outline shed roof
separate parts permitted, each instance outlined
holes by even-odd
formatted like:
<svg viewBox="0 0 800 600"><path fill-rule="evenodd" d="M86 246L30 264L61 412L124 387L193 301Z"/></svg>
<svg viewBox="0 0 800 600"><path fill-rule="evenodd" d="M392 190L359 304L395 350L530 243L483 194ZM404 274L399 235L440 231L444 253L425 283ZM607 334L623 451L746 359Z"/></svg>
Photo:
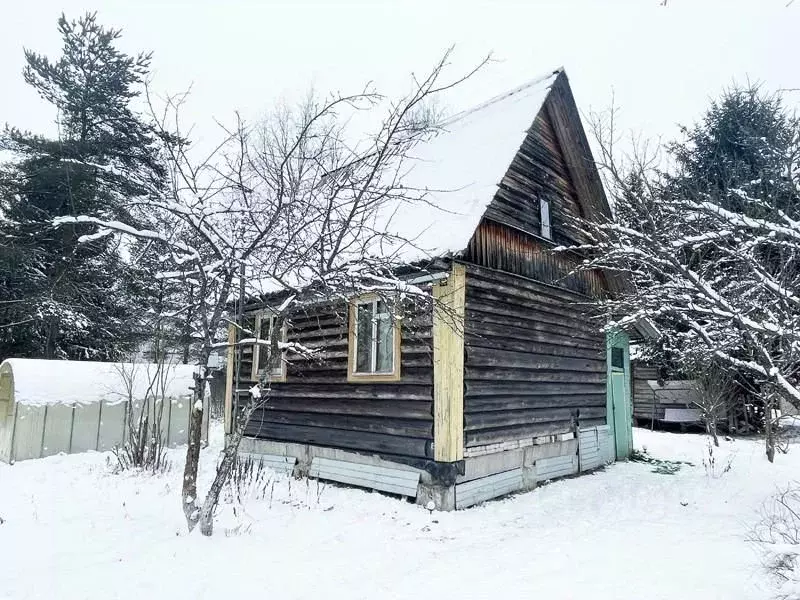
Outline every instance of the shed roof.
<svg viewBox="0 0 800 600"><path fill-rule="evenodd" d="M157 372L157 365L145 363L120 363L11 358L0 363L0 373L11 373L14 385L14 402L32 405L75 404L88 404L100 402L118 403L129 399L123 374L132 375L132 397L137 400L143 400ZM190 396L192 392L194 365L168 365L158 389L163 389L166 398L181 398Z"/></svg>
<svg viewBox="0 0 800 600"><path fill-rule="evenodd" d="M519 150L562 69L557 69L450 118L443 124L443 131L428 141L415 146L411 153L409 168L402 183L408 188L427 192L423 201L403 200L391 204L377 216L376 229L411 243L389 251L401 262L411 263L427 258L457 254L465 249L516 154Z"/></svg>

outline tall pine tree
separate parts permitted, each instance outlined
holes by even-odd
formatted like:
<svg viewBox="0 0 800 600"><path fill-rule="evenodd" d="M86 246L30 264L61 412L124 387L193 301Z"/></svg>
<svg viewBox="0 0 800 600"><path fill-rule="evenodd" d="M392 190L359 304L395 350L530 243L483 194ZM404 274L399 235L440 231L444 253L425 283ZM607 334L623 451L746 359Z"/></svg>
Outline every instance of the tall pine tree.
<svg viewBox="0 0 800 600"><path fill-rule="evenodd" d="M5 129L1 147L14 153L15 159L0 168L0 357L17 356L109 360L118 358L139 343L138 327L144 307L132 295L136 288L130 285L133 271L127 263L127 252L112 235L90 235L96 228L82 225L54 228L50 224L56 216L87 214L139 225L131 200L160 185L166 175L158 159L158 143L152 129L131 106L140 95L150 66L151 54L126 55L115 47L122 32L99 25L94 13L72 22L62 15L57 23L63 42L62 55L55 61L26 49L24 78L56 111L59 135L53 140L13 128Z"/></svg>

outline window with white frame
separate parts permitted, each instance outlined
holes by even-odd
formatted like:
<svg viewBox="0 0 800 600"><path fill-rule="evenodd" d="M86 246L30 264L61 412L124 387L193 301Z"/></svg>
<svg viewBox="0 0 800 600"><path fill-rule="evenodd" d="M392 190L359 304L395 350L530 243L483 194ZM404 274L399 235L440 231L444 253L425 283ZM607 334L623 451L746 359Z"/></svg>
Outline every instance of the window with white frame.
<svg viewBox="0 0 800 600"><path fill-rule="evenodd" d="M385 301L376 297L368 297L356 300L351 307L350 340L350 372L351 380L360 378L390 380L399 379L399 328Z"/></svg>
<svg viewBox="0 0 800 600"><path fill-rule="evenodd" d="M539 200L541 232L541 236L548 239L552 239L550 213L550 203L547 199L541 198Z"/></svg>
<svg viewBox="0 0 800 600"><path fill-rule="evenodd" d="M268 369L272 381L284 379L286 371L285 352L281 350L280 343L285 342L286 332L285 324L282 319L273 314L266 313L255 316L254 330L256 339L262 341L253 345L253 365L252 380L259 380Z"/></svg>

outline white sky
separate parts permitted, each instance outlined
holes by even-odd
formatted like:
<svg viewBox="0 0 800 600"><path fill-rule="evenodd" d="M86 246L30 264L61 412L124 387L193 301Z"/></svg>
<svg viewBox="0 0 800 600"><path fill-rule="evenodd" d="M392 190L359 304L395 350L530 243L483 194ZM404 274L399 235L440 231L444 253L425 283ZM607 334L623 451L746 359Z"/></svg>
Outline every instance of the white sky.
<svg viewBox="0 0 800 600"><path fill-rule="evenodd" d="M473 64L491 50L499 61L448 99L452 109L473 105L561 65L565 66L581 111L608 107L613 89L623 125L650 137L676 135L675 123L689 123L701 113L709 99L733 81L761 80L768 89L800 88L800 2L787 4L788 0L713 1L669 0L665 8L656 0L578 0L476 3L426 1L297 2L110 0L0 0L0 121L41 132L53 132L54 112L22 81L23 46L57 57L60 45L55 22L62 9L73 19L86 10L98 10L100 23L125 29L121 47L128 51L153 50L154 89L174 93L194 84L187 117L204 137L214 136L213 118L229 122L235 109L252 118L266 111L275 99L302 96L312 84L317 90L355 91L372 79L384 93L404 91L410 72L428 69L448 46L455 44L454 72ZM800 102L800 92L791 92L789 98Z"/></svg>

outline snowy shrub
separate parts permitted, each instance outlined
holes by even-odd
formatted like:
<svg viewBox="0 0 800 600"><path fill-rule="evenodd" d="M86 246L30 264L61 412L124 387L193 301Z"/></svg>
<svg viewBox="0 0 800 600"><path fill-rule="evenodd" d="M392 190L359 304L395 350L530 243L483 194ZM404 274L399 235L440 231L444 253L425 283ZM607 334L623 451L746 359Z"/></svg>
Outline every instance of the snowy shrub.
<svg viewBox="0 0 800 600"><path fill-rule="evenodd" d="M709 436L702 462L706 475L712 478L718 478L727 473L731 470L734 458L734 454L730 454L720 462L715 454L715 448L717 442L712 443L713 436Z"/></svg>
<svg viewBox="0 0 800 600"><path fill-rule="evenodd" d="M776 587L776 597L785 600L800 600L800 483L794 482L768 499L762 507L761 519L753 529L750 536L750 541L756 543L761 552L764 568Z"/></svg>
<svg viewBox="0 0 800 600"><path fill-rule="evenodd" d="M226 503L242 506L251 500L264 500L269 492L271 494L274 489L275 481L272 471L260 460L249 457L243 457L238 454L230 474L224 499Z"/></svg>

